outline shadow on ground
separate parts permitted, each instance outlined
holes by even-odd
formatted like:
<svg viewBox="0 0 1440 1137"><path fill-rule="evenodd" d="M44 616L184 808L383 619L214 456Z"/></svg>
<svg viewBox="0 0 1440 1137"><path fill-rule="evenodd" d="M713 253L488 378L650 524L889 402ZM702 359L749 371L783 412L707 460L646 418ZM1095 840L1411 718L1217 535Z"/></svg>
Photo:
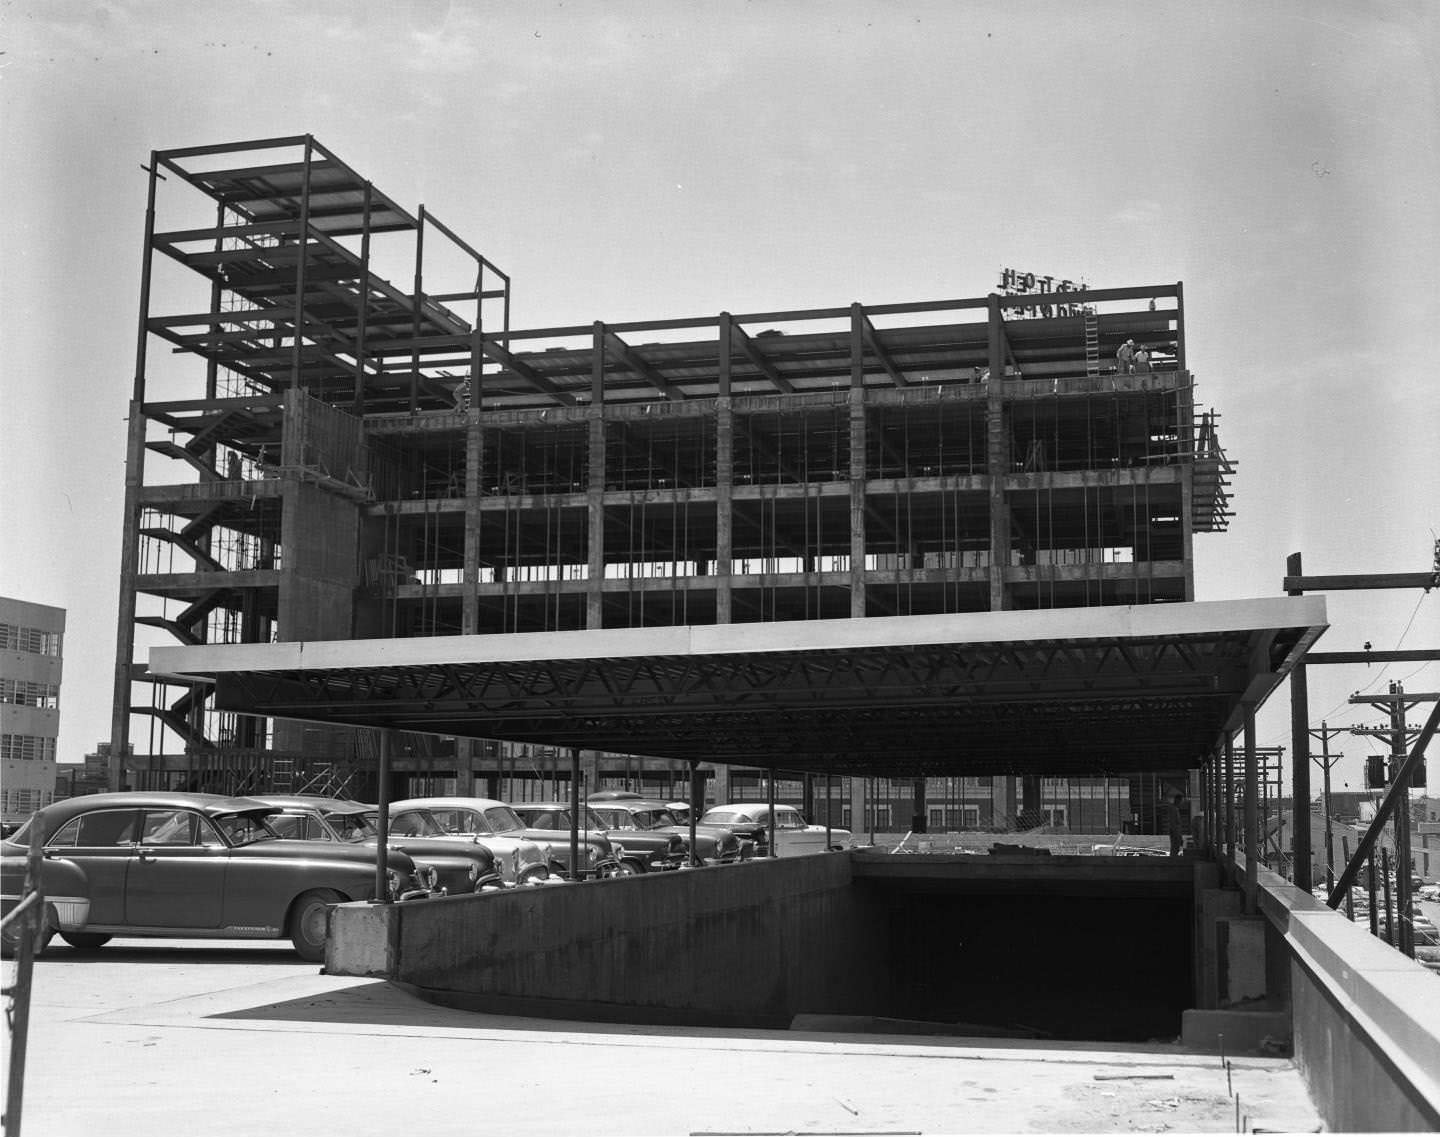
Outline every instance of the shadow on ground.
<svg viewBox="0 0 1440 1137"><path fill-rule="evenodd" d="M749 1030L733 1028L684 1027L554 1020L465 1011L433 1004L385 980L375 980L332 991L209 1015L210 1019L235 1021L328 1023L462 1031L517 1032L645 1039L705 1038L730 1040L748 1038L776 1043L814 1042L830 1046L860 1045L916 1048L1075 1052L1093 1063L1098 1052L1133 1055L1138 1060L1173 1061L1176 1057L1201 1054L1171 1043L1101 1043L1038 1039L973 1037L957 1034L868 1031L864 1032Z"/></svg>

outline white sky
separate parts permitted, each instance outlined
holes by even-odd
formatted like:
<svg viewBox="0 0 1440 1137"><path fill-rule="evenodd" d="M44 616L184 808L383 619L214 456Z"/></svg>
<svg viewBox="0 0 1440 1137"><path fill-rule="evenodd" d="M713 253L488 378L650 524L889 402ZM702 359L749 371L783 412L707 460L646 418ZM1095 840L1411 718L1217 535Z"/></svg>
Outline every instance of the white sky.
<svg viewBox="0 0 1440 1137"><path fill-rule="evenodd" d="M125 414L132 378L149 151L309 132L409 209L423 203L514 278L514 328L983 295L1006 265L1109 287L1183 281L1190 361L1202 403L1222 413L1222 443L1239 463L1231 531L1196 537L1198 599L1279 595L1287 553L1301 551L1310 574L1426 571L1440 524L1440 416L1434 339L1440 324L1440 7L1432 3L1283 2L862 2L858 0L525 3L153 0L9 0L0 13L0 594L68 609L59 756L75 762L109 734L122 518ZM1440 646L1440 598L1412 591L1333 593L1323 650ZM1440 665L1310 669L1312 721L1375 722L1378 712L1346 703L1352 691L1440 690ZM1281 695L1261 714L1260 743L1289 746L1289 700ZM1335 783L1359 787L1359 758L1377 744L1348 737Z"/></svg>

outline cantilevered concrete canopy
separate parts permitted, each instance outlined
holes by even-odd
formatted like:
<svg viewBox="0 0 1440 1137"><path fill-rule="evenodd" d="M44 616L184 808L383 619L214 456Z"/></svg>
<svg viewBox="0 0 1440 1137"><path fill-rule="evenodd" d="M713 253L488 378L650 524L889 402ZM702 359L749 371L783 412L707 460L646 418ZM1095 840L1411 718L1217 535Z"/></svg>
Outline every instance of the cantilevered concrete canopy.
<svg viewBox="0 0 1440 1137"><path fill-rule="evenodd" d="M217 709L268 716L607 750L611 752L800 770L889 775L1128 772L1196 766L1225 730L1240 728L1244 704L1260 704L1327 626L1323 596L1239 601L525 634L153 648L151 672L215 682Z"/></svg>

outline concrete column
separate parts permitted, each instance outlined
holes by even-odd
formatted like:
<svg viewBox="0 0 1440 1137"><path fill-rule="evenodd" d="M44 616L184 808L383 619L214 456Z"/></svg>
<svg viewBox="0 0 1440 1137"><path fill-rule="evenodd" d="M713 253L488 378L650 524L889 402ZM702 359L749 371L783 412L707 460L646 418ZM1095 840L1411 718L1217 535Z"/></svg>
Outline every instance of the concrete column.
<svg viewBox="0 0 1440 1137"><path fill-rule="evenodd" d="M465 520L462 611L462 634L476 634L478 627L478 586L482 512L480 508L481 492L481 476L484 454L484 441L478 406L479 398L479 375L477 370L474 375L471 405L467 412L465 495Z"/></svg>
<svg viewBox="0 0 1440 1137"><path fill-rule="evenodd" d="M716 607L716 623L729 624L733 617L732 561L733 557L733 452L734 418L730 397L724 396L716 399L715 417L716 437L716 560L714 568Z"/></svg>
<svg viewBox="0 0 1440 1137"><path fill-rule="evenodd" d="M863 388L853 385L850 392L849 420L850 438L849 520L850 524L850 616L863 618L866 614L866 534L865 501L867 473L866 462L866 413Z"/></svg>
<svg viewBox="0 0 1440 1137"><path fill-rule="evenodd" d="M729 778L729 766L717 763L714 767L715 804L725 804L730 801Z"/></svg>
<svg viewBox="0 0 1440 1137"><path fill-rule="evenodd" d="M865 822L866 814L866 803L865 780L863 776L853 775L850 778L851 831L858 841L867 829Z"/></svg>
<svg viewBox="0 0 1440 1137"><path fill-rule="evenodd" d="M594 325L592 351L591 404L588 410L588 467L587 506L588 534L586 604L586 629L600 629L603 625L604 546L605 534L604 497L606 482L605 426L604 413L605 333L604 325L598 322Z"/></svg>
<svg viewBox="0 0 1440 1137"><path fill-rule="evenodd" d="M1005 370L1003 325L998 295L989 296L989 331L988 342L989 374L986 403L986 473L989 501L990 536L989 609L997 612L1007 607L1004 584L1004 572L1009 562L1011 542L1011 520L1005 495L1003 479L1009 468L1009 447L1005 426L1002 393Z"/></svg>
<svg viewBox="0 0 1440 1137"><path fill-rule="evenodd" d="M144 473L146 421L140 401L131 401L129 409L124 499L125 518L121 552L117 649L112 698L112 722L107 777L108 790L115 791L122 788L129 733L136 605L135 577L138 570L140 513L140 494Z"/></svg>
<svg viewBox="0 0 1440 1137"><path fill-rule="evenodd" d="M1020 811L1021 827L1030 828L1039 824L1043 815L1041 787L1041 778L1037 775L1023 775L1021 779L1021 804Z"/></svg>
<svg viewBox="0 0 1440 1137"><path fill-rule="evenodd" d="M1182 530L1182 560L1184 567L1184 601L1191 602L1195 601L1193 538L1194 465L1182 466L1180 477L1181 499L1180 515ZM1181 437L1193 437L1193 427L1188 435Z"/></svg>

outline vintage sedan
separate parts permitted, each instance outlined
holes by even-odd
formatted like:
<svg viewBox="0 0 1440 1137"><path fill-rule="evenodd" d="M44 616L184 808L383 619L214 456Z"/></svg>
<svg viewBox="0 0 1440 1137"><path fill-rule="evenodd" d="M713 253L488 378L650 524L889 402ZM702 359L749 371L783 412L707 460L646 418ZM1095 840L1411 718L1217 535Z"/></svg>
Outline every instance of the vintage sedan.
<svg viewBox="0 0 1440 1137"><path fill-rule="evenodd" d="M42 878L55 931L74 948L96 950L116 935L176 938L288 938L304 960L323 960L330 904L375 898L375 854L364 846L283 839L266 819L275 809L255 800L199 793L120 792L66 799L39 810L17 833L0 844L0 892L6 912L20 901L32 828L38 826L43 847ZM433 870L422 872L409 855L394 849L388 853L384 900L427 897L433 885Z"/></svg>
<svg viewBox="0 0 1440 1137"><path fill-rule="evenodd" d="M564 879L551 872L548 850L524 836L524 825L507 804L487 799L456 797L430 797L396 801L389 804L390 834L407 842L413 839L425 842L466 838L490 850L494 855L506 883L513 885L534 885L559 883Z"/></svg>
<svg viewBox="0 0 1440 1137"><path fill-rule="evenodd" d="M853 839L849 830L831 827L828 831L824 825L808 825L799 811L793 806L775 805L775 856L793 856L842 850L850 847ZM757 842L759 855L768 855L770 808L766 803L734 803L711 808L700 819L698 826L732 832Z"/></svg>
<svg viewBox="0 0 1440 1137"><path fill-rule="evenodd" d="M655 831L642 831L632 828L621 830L608 825L592 807L583 806L580 832L582 836L599 834L607 837L615 848L620 868L618 875L633 875L646 872L678 869L687 863L688 842L677 834ZM572 816L569 804L556 802L525 802L513 807L531 832L552 832L560 843L568 844Z"/></svg>
<svg viewBox="0 0 1440 1137"><path fill-rule="evenodd" d="M681 836L688 844L689 827L679 825L667 804L663 801L615 791L602 791L589 797L589 804L611 832L615 833L628 847L633 835ZM743 844L737 835L713 828L708 830L697 827L694 851L696 862L705 865L728 864L744 859Z"/></svg>
<svg viewBox="0 0 1440 1137"><path fill-rule="evenodd" d="M281 836L295 839L334 841L364 845L373 849L379 842L377 807L352 801L308 795L256 795L255 799L277 809L266 819ZM427 840L389 833L387 847L410 854L418 864L428 865L436 871L440 894L453 895L503 888L506 883L497 865L495 853L471 839Z"/></svg>

